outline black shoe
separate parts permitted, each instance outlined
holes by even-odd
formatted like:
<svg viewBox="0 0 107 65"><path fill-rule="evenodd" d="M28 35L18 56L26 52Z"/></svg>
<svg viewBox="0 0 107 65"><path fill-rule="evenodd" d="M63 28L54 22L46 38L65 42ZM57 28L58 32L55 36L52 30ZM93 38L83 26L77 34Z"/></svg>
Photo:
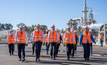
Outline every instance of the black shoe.
<svg viewBox="0 0 107 65"><path fill-rule="evenodd" d="M24 59L21 61L24 62L26 60Z"/></svg>
<svg viewBox="0 0 107 65"><path fill-rule="evenodd" d="M21 61L21 58L19 58L19 61Z"/></svg>
<svg viewBox="0 0 107 65"><path fill-rule="evenodd" d="M56 60L54 56L53 60Z"/></svg>
<svg viewBox="0 0 107 65"><path fill-rule="evenodd" d="M50 59L52 59L52 56L50 56Z"/></svg>
<svg viewBox="0 0 107 65"><path fill-rule="evenodd" d="M39 61L40 61L39 57L38 60Z"/></svg>
<svg viewBox="0 0 107 65"><path fill-rule="evenodd" d="M31 54L34 55L34 53Z"/></svg>
<svg viewBox="0 0 107 65"><path fill-rule="evenodd" d="M14 53L11 54L14 55Z"/></svg>
<svg viewBox="0 0 107 65"><path fill-rule="evenodd" d="M36 57L36 61L37 63L37 59Z"/></svg>
<svg viewBox="0 0 107 65"><path fill-rule="evenodd" d="M69 58L66 59L69 60Z"/></svg>

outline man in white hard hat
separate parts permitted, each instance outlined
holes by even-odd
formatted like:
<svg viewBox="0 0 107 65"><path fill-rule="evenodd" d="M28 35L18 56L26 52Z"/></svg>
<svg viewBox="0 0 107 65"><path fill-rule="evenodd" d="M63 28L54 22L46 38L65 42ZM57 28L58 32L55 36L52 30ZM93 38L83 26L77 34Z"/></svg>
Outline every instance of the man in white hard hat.
<svg viewBox="0 0 107 65"><path fill-rule="evenodd" d="M61 35L58 30L58 29L57 27L56 31L58 34L58 42L56 48L56 57L58 54L58 52L60 44L62 39Z"/></svg>
<svg viewBox="0 0 107 65"><path fill-rule="evenodd" d="M72 33L70 31L70 26L67 26L67 30L64 35L63 39L63 43L66 45L66 49L67 59L68 61L70 57L70 54L73 42L74 42Z"/></svg>
<svg viewBox="0 0 107 65"><path fill-rule="evenodd" d="M33 30L31 34L31 38L32 48L32 55L34 55L34 51L35 45L34 46L33 35L35 30L36 32L36 25L34 28L34 32Z"/></svg>
<svg viewBox="0 0 107 65"><path fill-rule="evenodd" d="M85 26L84 28L84 32L81 33L80 44L81 45L82 44L83 45L84 53L84 58L86 61L89 60L90 54L90 45L93 41L96 45L96 43L91 33L89 32L88 27L89 26Z"/></svg>
<svg viewBox="0 0 107 65"><path fill-rule="evenodd" d="M22 25L19 26L20 30L17 31L17 33L16 33L16 42L17 42L17 46L18 46L18 57L19 57L19 61L21 61L22 60L23 63L25 61L25 46L27 46L28 45L28 38L27 38L27 34L26 31L24 31L24 26ZM21 54L21 52L23 53ZM22 55L22 56L21 56Z"/></svg>
<svg viewBox="0 0 107 65"><path fill-rule="evenodd" d="M15 35L13 34L13 30L11 28L10 33L7 37L6 41L8 45L9 49L10 56L13 55L14 55L14 49L15 39Z"/></svg>
<svg viewBox="0 0 107 65"><path fill-rule="evenodd" d="M50 57L51 59L55 60L56 52L56 47L58 40L58 34L55 30L55 25L51 25L51 30L48 35L48 44L49 42L51 46ZM52 52L54 51L54 53ZM54 50L53 49L54 47Z"/></svg>
<svg viewBox="0 0 107 65"><path fill-rule="evenodd" d="M35 52L36 58L36 62L39 61L40 61L40 55L42 43L44 44L45 39L44 38L44 34L42 30L40 30L40 24L37 24L36 27L36 31L34 32L33 39L35 47Z"/></svg>

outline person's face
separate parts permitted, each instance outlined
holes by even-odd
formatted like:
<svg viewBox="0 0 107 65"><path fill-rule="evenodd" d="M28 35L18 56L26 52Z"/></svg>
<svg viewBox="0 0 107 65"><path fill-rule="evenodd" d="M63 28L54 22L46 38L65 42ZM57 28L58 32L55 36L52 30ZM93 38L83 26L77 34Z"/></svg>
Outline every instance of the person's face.
<svg viewBox="0 0 107 65"><path fill-rule="evenodd" d="M67 28L67 31L70 32L70 28Z"/></svg>
<svg viewBox="0 0 107 65"><path fill-rule="evenodd" d="M55 27L51 27L51 28L54 32L55 28Z"/></svg>
<svg viewBox="0 0 107 65"><path fill-rule="evenodd" d="M45 32L48 34L48 31Z"/></svg>
<svg viewBox="0 0 107 65"><path fill-rule="evenodd" d="M58 30L55 31L58 32Z"/></svg>
<svg viewBox="0 0 107 65"><path fill-rule="evenodd" d="M88 28L85 28L85 31L88 31Z"/></svg>
<svg viewBox="0 0 107 65"><path fill-rule="evenodd" d="M10 34L13 34L13 31L10 31Z"/></svg>
<svg viewBox="0 0 107 65"><path fill-rule="evenodd" d="M24 28L20 28L21 32L23 29Z"/></svg>
<svg viewBox="0 0 107 65"><path fill-rule="evenodd" d="M40 28L40 26L35 27L39 30Z"/></svg>

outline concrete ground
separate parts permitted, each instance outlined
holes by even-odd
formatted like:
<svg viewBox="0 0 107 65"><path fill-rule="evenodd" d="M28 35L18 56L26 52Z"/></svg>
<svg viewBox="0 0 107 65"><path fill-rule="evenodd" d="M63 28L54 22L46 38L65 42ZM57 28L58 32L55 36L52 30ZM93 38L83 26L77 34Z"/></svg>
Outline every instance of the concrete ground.
<svg viewBox="0 0 107 65"><path fill-rule="evenodd" d="M41 51L41 58L40 56L41 61L39 62L35 62L35 55L32 55L32 50L31 48L32 44L29 44L26 48L26 60L25 62L17 61L19 60L17 54L17 45L15 48L15 52L13 56L9 56L8 50L8 46L7 45L3 43L2 45L0 42L0 65L107 65L107 57L99 56L92 56L94 55L90 56L90 60L89 61L85 61L83 57L83 54L75 54L75 57L74 58L70 58L70 59L68 62L66 59L66 53L64 52L59 52L58 57L56 57L56 60L54 60L50 59L50 56L48 55L46 55L46 51ZM95 46L94 44L93 49L93 53L102 54L107 55L107 48L106 46L104 47ZM78 46L77 52L79 52L83 53L83 49L82 46ZM62 44L60 47L60 50L65 50L65 46L64 48ZM45 49L45 46L42 46L42 49Z"/></svg>

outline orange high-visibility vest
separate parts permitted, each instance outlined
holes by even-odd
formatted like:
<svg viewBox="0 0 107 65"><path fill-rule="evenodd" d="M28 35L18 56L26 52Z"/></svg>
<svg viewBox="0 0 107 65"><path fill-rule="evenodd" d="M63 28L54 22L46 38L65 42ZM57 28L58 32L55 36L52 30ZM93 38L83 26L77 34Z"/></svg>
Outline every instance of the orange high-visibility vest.
<svg viewBox="0 0 107 65"><path fill-rule="evenodd" d="M11 37L11 34L9 34L8 37L8 44L15 44L15 35L13 33Z"/></svg>
<svg viewBox="0 0 107 65"><path fill-rule="evenodd" d="M84 30L83 35L82 43L86 44L87 42L88 41L91 45L92 42L91 37L91 33L89 31L87 35L85 31Z"/></svg>
<svg viewBox="0 0 107 65"><path fill-rule="evenodd" d="M65 44L73 44L73 40L71 32L70 31L70 35L68 32L65 32L65 37L64 41L65 39Z"/></svg>
<svg viewBox="0 0 107 65"><path fill-rule="evenodd" d="M101 39L103 39L103 35L101 33L100 38Z"/></svg>
<svg viewBox="0 0 107 65"><path fill-rule="evenodd" d="M58 35L58 42L59 44L61 40L60 39L61 36L59 32Z"/></svg>
<svg viewBox="0 0 107 65"><path fill-rule="evenodd" d="M48 34L45 34L45 43L48 43Z"/></svg>
<svg viewBox="0 0 107 65"><path fill-rule="evenodd" d="M34 41L35 42L39 42L37 41L43 42L42 31L43 30L39 30L39 33L38 30L37 30L33 33L35 34Z"/></svg>
<svg viewBox="0 0 107 65"><path fill-rule="evenodd" d="M26 44L26 32L24 31L23 30L21 35L21 31L17 31L17 42L20 44Z"/></svg>
<svg viewBox="0 0 107 65"><path fill-rule="evenodd" d="M53 31L50 31L49 42L52 43L50 42L55 42L56 44L57 40L57 32L55 30L53 34Z"/></svg>

